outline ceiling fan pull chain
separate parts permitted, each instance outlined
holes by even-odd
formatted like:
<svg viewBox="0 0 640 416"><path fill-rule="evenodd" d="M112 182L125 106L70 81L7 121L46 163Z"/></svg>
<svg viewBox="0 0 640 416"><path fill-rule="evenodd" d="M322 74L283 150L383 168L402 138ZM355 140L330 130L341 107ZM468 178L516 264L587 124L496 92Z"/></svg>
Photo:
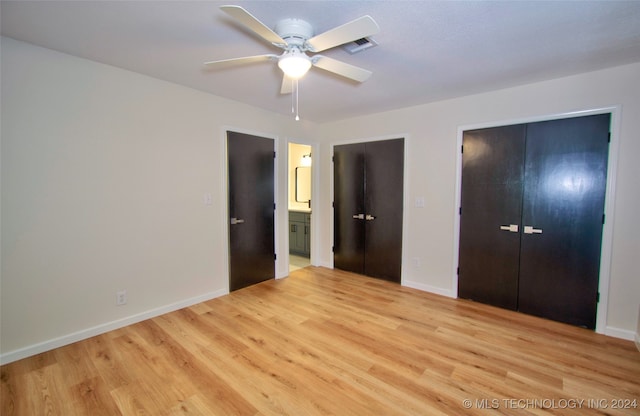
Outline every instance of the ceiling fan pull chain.
<svg viewBox="0 0 640 416"><path fill-rule="evenodd" d="M295 82L295 110L296 108L295 114L296 112L295 120L299 122L299 86L298 79L296 79Z"/></svg>
<svg viewBox="0 0 640 416"><path fill-rule="evenodd" d="M295 112L295 99L294 94L291 94L291 113L294 114ZM295 80L293 79L291 79L291 90L293 91L295 88Z"/></svg>

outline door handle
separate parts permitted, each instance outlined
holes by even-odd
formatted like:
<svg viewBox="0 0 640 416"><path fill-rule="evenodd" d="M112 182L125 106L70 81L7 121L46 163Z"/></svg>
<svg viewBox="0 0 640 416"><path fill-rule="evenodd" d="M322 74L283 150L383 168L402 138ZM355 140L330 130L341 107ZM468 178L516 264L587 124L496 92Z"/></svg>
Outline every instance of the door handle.
<svg viewBox="0 0 640 416"><path fill-rule="evenodd" d="M351 218L358 219L365 219L365 218L364 214L356 214L351 216L353 217Z"/></svg>
<svg viewBox="0 0 640 416"><path fill-rule="evenodd" d="M517 224L512 224L508 225L502 225L500 226L500 230L502 230L512 232L518 232L518 230L519 228Z"/></svg>
<svg viewBox="0 0 640 416"><path fill-rule="evenodd" d="M245 222L245 220L243 219L231 218L230 222L231 224L232 225L241 224Z"/></svg>
<svg viewBox="0 0 640 416"><path fill-rule="evenodd" d="M367 214L365 218L368 221L374 220L376 217L372 215L368 214Z"/></svg>
<svg viewBox="0 0 640 416"><path fill-rule="evenodd" d="M542 234L543 230L534 228L531 226L524 226L524 233L527 234Z"/></svg>

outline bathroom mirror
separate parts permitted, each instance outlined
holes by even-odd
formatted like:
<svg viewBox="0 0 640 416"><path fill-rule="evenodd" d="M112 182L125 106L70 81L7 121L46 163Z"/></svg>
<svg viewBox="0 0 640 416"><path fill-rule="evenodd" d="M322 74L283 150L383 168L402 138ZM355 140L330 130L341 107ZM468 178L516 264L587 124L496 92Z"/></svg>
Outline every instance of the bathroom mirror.
<svg viewBox="0 0 640 416"><path fill-rule="evenodd" d="M296 167L295 172L295 198L296 202L306 202L308 203L311 199L311 167Z"/></svg>

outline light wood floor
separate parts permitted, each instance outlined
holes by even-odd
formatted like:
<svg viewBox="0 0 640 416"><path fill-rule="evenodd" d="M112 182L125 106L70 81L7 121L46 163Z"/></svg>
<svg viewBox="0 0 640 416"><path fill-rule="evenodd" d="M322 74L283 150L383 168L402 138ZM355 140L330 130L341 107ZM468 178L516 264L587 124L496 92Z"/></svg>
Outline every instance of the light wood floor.
<svg viewBox="0 0 640 416"><path fill-rule="evenodd" d="M632 342L602 336L586 330L462 300L455 300L344 272L310 267L292 273L289 278L266 282L228 295L1 367L2 393L0 413L4 416L15 415L363 415L566 414L640 414L640 354Z"/></svg>

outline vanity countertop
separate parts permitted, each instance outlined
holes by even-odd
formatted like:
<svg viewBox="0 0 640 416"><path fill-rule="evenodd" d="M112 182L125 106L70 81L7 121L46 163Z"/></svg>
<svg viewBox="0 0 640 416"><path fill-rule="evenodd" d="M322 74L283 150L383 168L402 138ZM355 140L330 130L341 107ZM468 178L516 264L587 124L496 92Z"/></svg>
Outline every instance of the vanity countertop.
<svg viewBox="0 0 640 416"><path fill-rule="evenodd" d="M306 213L311 214L311 210L309 209L290 209L287 211L292 212Z"/></svg>

